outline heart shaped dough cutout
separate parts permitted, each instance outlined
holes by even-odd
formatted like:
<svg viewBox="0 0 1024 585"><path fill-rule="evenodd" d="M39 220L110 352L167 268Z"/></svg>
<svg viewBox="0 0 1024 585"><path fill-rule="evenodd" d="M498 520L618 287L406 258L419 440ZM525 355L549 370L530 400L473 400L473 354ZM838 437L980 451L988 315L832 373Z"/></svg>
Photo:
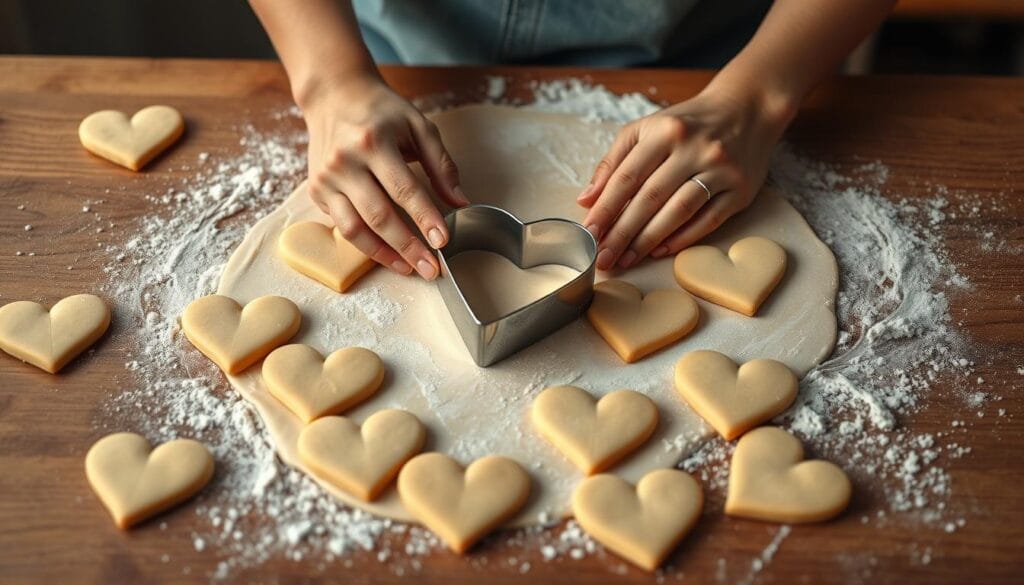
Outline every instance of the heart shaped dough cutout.
<svg viewBox="0 0 1024 585"><path fill-rule="evenodd" d="M762 304L782 279L786 268L786 254L784 249L774 241L761 237L748 237L735 242L726 255L713 245L694 246L683 250L675 257L674 272L677 282L691 293L708 301L749 316L754 316Z"/></svg>
<svg viewBox="0 0 1024 585"><path fill-rule="evenodd" d="M599 472L612 466L645 442L652 434L658 424L658 412L656 406L647 396L631 390L614 391L597 400L584 390L571 386L559 386L545 389L534 401L531 412L532 421L543 436L553 444L587 475Z"/></svg>
<svg viewBox="0 0 1024 585"><path fill-rule="evenodd" d="M82 121L79 127L79 135L82 145L90 152L129 169L137 171L176 141L184 133L185 125L182 115L174 108L163 105L154 105L139 110L130 119L122 111L106 110L91 114Z"/></svg>
<svg viewBox="0 0 1024 585"><path fill-rule="evenodd" d="M655 570L670 552L694 526L699 518L703 507L703 492L697 481L687 473L672 469L657 469L646 474L635 486L611 474L601 474L583 480L573 493L572 505L575 518L588 534L625 559L649 571Z"/></svg>
<svg viewBox="0 0 1024 585"><path fill-rule="evenodd" d="M182 317L182 328L189 341L227 373L233 375L241 372L295 335L301 324L301 313L293 302L283 297L268 295L253 300L243 307L232 298L220 295L209 295L196 300L189 304Z"/></svg>
<svg viewBox="0 0 1024 585"><path fill-rule="evenodd" d="M385 371L382 361L377 354L367 349L356 347L339 349L326 358L313 348L302 344L292 344L277 348L266 357L262 366L262 376L268 390L273 396L306 423L327 415L342 413L373 395L380 387L384 379Z"/></svg>
<svg viewBox="0 0 1024 585"><path fill-rule="evenodd" d="M821 460L803 461L804 453L800 441L789 433L776 427L762 427L749 432L740 439L732 457L725 512L729 515L776 522L793 523L815 522L829 519L844 511L850 499L852 490L848 477L837 465Z"/></svg>
<svg viewBox="0 0 1024 585"><path fill-rule="evenodd" d="M86 457L85 467L88 481L119 527L125 529L190 498L202 489L212 477L214 470L214 460L205 445L190 439L173 440L153 449L145 438L133 433L117 433L104 437L91 447Z"/></svg>
<svg viewBox="0 0 1024 585"><path fill-rule="evenodd" d="M700 350L685 354L677 363L675 369L675 382L677 390L691 407L726 440L731 440L783 412L794 402L798 390L798 379L784 363L768 359L756 359L739 366L728 357L718 352L707 350Z"/></svg>
<svg viewBox="0 0 1024 585"><path fill-rule="evenodd" d="M99 297L87 293L67 297L55 304L49 311L38 303L27 301L16 301L0 307L0 349L13 356L51 373L56 373L75 357L100 338L109 327L111 316L109 308Z"/></svg>
<svg viewBox="0 0 1024 585"><path fill-rule="evenodd" d="M513 460L499 456L486 456L471 463L465 470L455 461L443 454L433 452L416 456L405 464L399 473L398 490L402 502L409 512L435 533L456 553L463 553L485 535L511 517L525 504L530 492L530 478L524 469Z"/></svg>
<svg viewBox="0 0 1024 585"><path fill-rule="evenodd" d="M372 414L360 427L347 418L338 416L320 418L305 427L298 437L298 453L303 462L319 476L356 497L366 501L373 501L395 477L404 463L422 449L426 436L425 428L415 416L403 410L385 409Z"/></svg>
<svg viewBox="0 0 1024 585"><path fill-rule="evenodd" d="M308 221L291 225L281 233L278 243L279 254L290 267L338 292L344 292L349 288L361 277L376 265L375 261L365 255L343 237L337 228L331 228L318 222Z"/></svg>
<svg viewBox="0 0 1024 585"><path fill-rule="evenodd" d="M644 296L638 288L623 280L606 280L595 285L593 300L587 312L588 319L597 331L625 362L632 363L681 339L691 332L699 322L699 306L687 292L679 290L657 289Z"/></svg>

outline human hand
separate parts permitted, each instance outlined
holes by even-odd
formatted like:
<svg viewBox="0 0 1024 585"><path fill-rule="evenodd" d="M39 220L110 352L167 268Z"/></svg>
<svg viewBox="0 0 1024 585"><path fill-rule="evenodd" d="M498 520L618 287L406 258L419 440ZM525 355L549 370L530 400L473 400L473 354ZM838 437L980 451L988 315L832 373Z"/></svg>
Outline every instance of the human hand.
<svg viewBox="0 0 1024 585"><path fill-rule="evenodd" d="M578 198L578 204L590 208L583 222L599 241L597 267L606 271L617 264L624 269L632 266L649 254L656 258L673 254L701 239L751 203L766 177L772 151L789 119L771 114L755 100L740 99L717 92L705 91L700 95L628 124L621 129L605 157L598 165L590 184Z"/></svg>
<svg viewBox="0 0 1024 585"><path fill-rule="evenodd" d="M437 127L407 101L395 93L379 77L367 75L348 79L322 92L303 109L309 132L309 190L314 203L331 217L344 237L369 257L401 274L410 274L414 268L424 279L431 280L439 274L438 261L424 243L405 222L397 208L404 210L430 245L436 249L445 246L449 236L445 222L427 187L413 172L407 163L414 161L420 162L434 190L443 201L457 208L469 204L459 185L458 169L442 143Z"/></svg>

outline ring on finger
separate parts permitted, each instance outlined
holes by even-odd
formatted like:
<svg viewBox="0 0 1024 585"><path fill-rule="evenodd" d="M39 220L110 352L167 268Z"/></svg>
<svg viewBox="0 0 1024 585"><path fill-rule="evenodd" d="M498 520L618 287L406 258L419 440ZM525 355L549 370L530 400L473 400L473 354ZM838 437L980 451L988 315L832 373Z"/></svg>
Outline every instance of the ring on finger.
<svg viewBox="0 0 1024 585"><path fill-rule="evenodd" d="M713 194L711 190L706 183L699 178L695 175L689 179L689 180L694 182L702 188L706 194L708 202L712 198Z"/></svg>

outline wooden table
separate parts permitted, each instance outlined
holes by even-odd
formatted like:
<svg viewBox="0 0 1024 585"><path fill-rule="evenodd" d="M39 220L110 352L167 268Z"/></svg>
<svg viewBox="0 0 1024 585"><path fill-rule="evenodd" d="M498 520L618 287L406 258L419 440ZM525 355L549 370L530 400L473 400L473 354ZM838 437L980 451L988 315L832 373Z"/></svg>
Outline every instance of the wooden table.
<svg viewBox="0 0 1024 585"><path fill-rule="evenodd" d="M801 151L847 168L879 159L891 169L887 190L912 198L927 196L931 185L947 185L954 205L962 193L1006 197L1010 211L999 217L959 218L948 223L947 238L955 262L977 288L953 300L953 313L978 348L980 373L1006 398L997 405L1010 415L969 420L973 453L950 464L956 505L973 509L965 527L950 535L893 525L890 531L861 525L860 518L878 505L859 494L848 513L833 523L795 528L767 570L750 576L762 583L967 583L1019 582L1024 563L1024 421L1024 378L1016 371L1024 362L1024 256L1020 252L1024 232L1024 79L870 77L836 79L814 95L787 137ZM290 104L288 85L280 65L271 62L90 59L0 58L0 304L23 298L50 304L65 293L91 290L103 280L104 253L96 241L124 241L132 221L148 207L133 191L170 173L185 174L171 160L194 160L200 151L239 152L236 124L266 124L257 113ZM195 552L189 534L196 515L184 512L165 515L166 530L151 522L127 534L116 530L84 481L83 460L87 448L103 433L96 426L105 416L99 405L125 378L122 355L133 324L119 323L90 356L54 377L0 355L0 582L180 582L186 564L193 579L204 579L217 562L216 554ZM529 81L583 75L618 92L657 89L657 99L676 101L696 93L709 78L707 72L531 69L391 69L385 75L406 96L449 93L455 101L479 99L486 89L485 75L507 75L511 92L524 95ZM84 154L75 136L79 120L94 110L112 107L128 111L157 102L175 103L189 118L188 137L141 175L120 170ZM728 519L713 511L673 557L670 582L681 569L686 582L711 582L722 558L734 569L762 552L774 533L765 525ZM474 564L443 552L429 556L418 576L420 582L599 582L613 577L612 564L596 558L570 564L535 562L525 578L503 567L500 545L477 552ZM354 570L276 558L234 576L244 581L297 582L314 576L345 583L398 579L369 555L355 555ZM918 431L942 431L964 406L942 379L922 413L902 423ZM78 211L82 200L108 190L108 216L118 227L97 235ZM997 223L1017 253L978 253L981 223ZM930 564L912 561L912 549L932 548ZM650 583L654 578L632 569L621 580ZM35 257L14 256L30 240ZM731 570L726 580L743 579L741 571Z"/></svg>

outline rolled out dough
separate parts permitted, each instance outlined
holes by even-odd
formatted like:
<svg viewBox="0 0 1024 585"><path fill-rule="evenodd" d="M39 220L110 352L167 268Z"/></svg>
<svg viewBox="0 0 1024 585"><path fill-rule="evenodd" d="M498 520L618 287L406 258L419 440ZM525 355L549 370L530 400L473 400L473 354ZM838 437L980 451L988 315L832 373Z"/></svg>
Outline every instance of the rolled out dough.
<svg viewBox="0 0 1024 585"><path fill-rule="evenodd" d="M451 273L474 313L481 322L494 321L521 307L538 300L571 281L579 272L567 266L552 264L539 265L523 271L513 262L497 253L479 250L469 250L452 257L448 263Z"/></svg>
<svg viewBox="0 0 1024 585"><path fill-rule="evenodd" d="M362 346L379 353L389 373L379 393L345 414L359 423L383 408L400 408L415 414L429 429L425 449L444 452L464 464L490 454L504 455L522 463L534 480L529 501L512 523L523 526L570 513L570 496L583 475L534 429L528 417L534 398L547 387L572 384L598 396L626 387L649 396L659 408L659 427L641 448L608 471L634 483L653 468L671 466L702 443L711 431L674 391L673 368L680 355L698 349L714 349L741 363L756 358L775 358L802 375L832 352L836 333L834 306L838 275L834 258L797 211L777 193L767 188L748 210L728 222L704 242L726 250L735 240L754 235L768 237L786 248L790 264L782 281L754 319L700 300L702 315L697 329L679 343L627 366L582 318L538 343L487 369L474 365L433 283L378 269L341 295L289 269L274 251L281 230L294 222L324 219L301 185L281 206L257 223L232 255L220 278L218 292L243 302L271 293L295 300L304 314L303 327L292 343L306 343L325 355L343 346ZM461 172L463 188L472 201L501 206L526 221L556 216L580 221L585 212L574 201L614 136L615 125L587 123L572 115L531 112L515 108L480 105L449 110L432 116ZM297 437L304 424L267 392L256 367L228 379L259 410L284 462L309 473L297 454ZM676 287L671 258L644 262L630 270L598 275L598 279L621 278L645 290ZM328 491L349 504L387 517L410 520L392 485L373 503L364 503L321 481ZM515 287L516 280L500 284Z"/></svg>

